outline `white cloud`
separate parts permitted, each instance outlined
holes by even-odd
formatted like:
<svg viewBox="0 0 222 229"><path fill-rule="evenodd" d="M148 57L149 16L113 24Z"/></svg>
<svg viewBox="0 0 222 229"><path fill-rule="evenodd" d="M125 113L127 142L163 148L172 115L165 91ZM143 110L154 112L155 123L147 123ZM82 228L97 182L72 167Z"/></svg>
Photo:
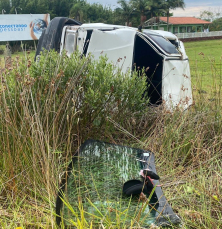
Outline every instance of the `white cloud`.
<svg viewBox="0 0 222 229"><path fill-rule="evenodd" d="M182 16L180 17L187 16L193 16L197 17L199 16L201 11L208 10L209 12L209 9L214 12L215 10L216 12L219 8L222 12L222 0L184 0L185 4L185 10L178 8L175 10L170 10L172 11L174 16ZM89 3L99 3L105 6L108 6L112 8L113 9L117 7L118 6L117 1L117 0L85 0Z"/></svg>
<svg viewBox="0 0 222 229"><path fill-rule="evenodd" d="M222 8L220 4L220 6L216 6L210 7L207 5L204 6L187 7L186 6L185 10L178 8L176 10L172 10L169 12L173 13L173 16L182 17L189 16L193 17L192 16L198 17L200 16L200 12L205 10L209 11L216 12L219 10L217 9L221 9L222 12Z"/></svg>

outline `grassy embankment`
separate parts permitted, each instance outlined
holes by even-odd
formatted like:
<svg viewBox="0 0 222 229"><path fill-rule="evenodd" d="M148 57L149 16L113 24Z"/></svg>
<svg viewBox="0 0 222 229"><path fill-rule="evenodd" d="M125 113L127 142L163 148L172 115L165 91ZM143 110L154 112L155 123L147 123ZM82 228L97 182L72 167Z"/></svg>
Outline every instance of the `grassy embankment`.
<svg viewBox="0 0 222 229"><path fill-rule="evenodd" d="M0 161L1 170L0 187L0 224L2 228L14 228L18 226L26 228L50 228L54 225L54 203L58 185L58 178L77 147L87 138L93 138L126 145L149 149L155 152L157 170L161 178L165 195L182 220L184 228L222 228L222 192L221 188L222 176L221 151L222 153L221 92L220 82L221 76L221 70L222 40L214 41L195 42L185 43L190 61L195 105L185 113L175 111L172 115L162 110L144 110L140 107L135 110L131 110L118 99L114 104L113 100L105 101L96 107L107 92L112 93L115 88L104 88L104 95L101 89L97 90L98 84L98 79L90 81L92 89L86 98L81 92L84 87L84 82L78 80L82 77L87 77L86 72L82 74L84 63L78 62L66 71L67 65L60 60L47 62L48 66L43 64L43 68L30 70L29 66L35 64L27 60L23 62L24 66L21 70L15 63L15 71L1 72L2 81L1 100L1 139L0 150L2 154ZM96 228L95 222L85 222L84 215L79 215L78 228ZM120 225L115 222L106 223L101 216L100 228L124 228L124 225ZM84 98L88 103L83 107L79 107L77 101ZM13 77L18 81L14 92L8 88L14 86ZM39 83L34 82L33 71L38 77ZM92 96L98 101L91 108ZM101 106L107 109L108 113L102 113ZM62 80L70 75L72 79L68 81ZM124 110L128 110L123 116L119 117ZM71 93L70 89L75 85L75 90ZM111 115L111 122L105 118ZM134 224L131 228L140 228ZM47 76L47 81L41 79ZM52 68L54 73L49 75ZM95 108L99 113L94 113ZM100 86L104 85L105 80Z"/></svg>

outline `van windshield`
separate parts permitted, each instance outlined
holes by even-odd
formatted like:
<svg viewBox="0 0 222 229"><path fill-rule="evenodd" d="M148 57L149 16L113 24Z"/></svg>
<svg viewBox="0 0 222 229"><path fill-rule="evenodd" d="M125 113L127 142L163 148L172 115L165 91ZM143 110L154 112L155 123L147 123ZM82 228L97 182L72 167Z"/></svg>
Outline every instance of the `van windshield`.
<svg viewBox="0 0 222 229"><path fill-rule="evenodd" d="M154 158L153 152L107 143L94 140L88 140L79 148L78 153L73 158L64 175L65 181L60 188L59 195L61 202L57 198L56 209L58 226L62 217L65 228L74 228L72 222L76 222L84 210L84 220L88 222L93 219L96 225L101 225L101 220L105 219L108 223L116 221L117 217L116 213L121 214L118 219L119 228L129 228L135 220L135 216L139 216L136 223L147 228L152 224L165 225L169 225L169 218L171 223L180 223L179 216L175 215L171 207L167 202L157 180L153 180L150 189L138 173L142 170L148 169L156 173ZM142 192L146 202L142 206L139 198L139 194ZM138 184L142 184L142 190L137 192L131 193L133 189L138 189ZM153 190L151 195L149 193Z"/></svg>
<svg viewBox="0 0 222 229"><path fill-rule="evenodd" d="M152 40L160 47L166 52L170 54L179 54L179 52L173 44L169 42L163 37L160 36L147 33L143 33L145 34Z"/></svg>

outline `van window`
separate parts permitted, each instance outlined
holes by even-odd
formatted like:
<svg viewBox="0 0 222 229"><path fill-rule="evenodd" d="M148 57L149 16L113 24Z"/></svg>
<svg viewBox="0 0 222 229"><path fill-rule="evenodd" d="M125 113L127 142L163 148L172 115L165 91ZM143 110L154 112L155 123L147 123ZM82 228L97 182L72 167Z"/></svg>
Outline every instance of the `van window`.
<svg viewBox="0 0 222 229"><path fill-rule="evenodd" d="M162 56L156 52L150 44L144 39L137 35L135 39L134 52L134 56L133 61L134 69L138 70L145 69L145 73L147 77L147 89L149 101L151 104L155 104L157 105L162 103L162 78L163 60L163 56Z"/></svg>
<svg viewBox="0 0 222 229"><path fill-rule="evenodd" d="M145 33L148 37L152 40L160 47L166 52L170 54L180 54L179 52L173 44L169 42L163 37L156 35Z"/></svg>
<svg viewBox="0 0 222 229"><path fill-rule="evenodd" d="M73 32L69 33L71 32L67 32L65 38L65 44L64 48L67 52L68 57L69 56L74 52L75 38L75 33Z"/></svg>

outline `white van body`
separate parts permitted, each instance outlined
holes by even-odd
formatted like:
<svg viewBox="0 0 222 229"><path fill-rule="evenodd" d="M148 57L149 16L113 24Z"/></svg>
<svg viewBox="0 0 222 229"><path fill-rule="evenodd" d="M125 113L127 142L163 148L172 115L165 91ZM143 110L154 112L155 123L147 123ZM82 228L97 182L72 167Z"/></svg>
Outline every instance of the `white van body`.
<svg viewBox="0 0 222 229"><path fill-rule="evenodd" d="M102 24L104 23L90 23L92 24L72 25L65 25L62 29L59 52L66 50L68 57L77 49L83 54L87 56L91 53L95 59L99 59L101 55L106 55L109 62L113 63L116 67L120 68L123 73L136 68L137 70L143 68L147 69L146 73L147 77L148 93L151 104L159 104L164 103L167 109L171 110L177 107L181 108L183 110L187 109L193 102L192 96L191 81L189 62L183 43L174 35L172 33L163 31L145 30L141 33L135 28L125 26Z"/></svg>

